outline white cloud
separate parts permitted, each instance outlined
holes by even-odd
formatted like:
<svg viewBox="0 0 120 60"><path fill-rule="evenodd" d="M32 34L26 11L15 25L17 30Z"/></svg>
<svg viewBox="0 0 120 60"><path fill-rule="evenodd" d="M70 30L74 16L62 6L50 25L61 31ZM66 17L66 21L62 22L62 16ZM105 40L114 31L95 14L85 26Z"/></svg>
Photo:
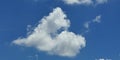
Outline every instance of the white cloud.
<svg viewBox="0 0 120 60"><path fill-rule="evenodd" d="M73 4L83 4L87 5L96 4L94 5L98 4L96 5L101 4L107 3L107 0L63 0L64 3L72 5Z"/></svg>
<svg viewBox="0 0 120 60"><path fill-rule="evenodd" d="M94 22L100 23L101 21L101 15L98 15L98 17L97 15L95 19L93 19L93 23Z"/></svg>
<svg viewBox="0 0 120 60"><path fill-rule="evenodd" d="M97 60L113 60L111 59L105 58L107 59L103 58L99 58L101 59L94 59Z"/></svg>
<svg viewBox="0 0 120 60"><path fill-rule="evenodd" d="M84 27L88 29L91 23L91 21L88 21L84 23Z"/></svg>
<svg viewBox="0 0 120 60"><path fill-rule="evenodd" d="M100 59L97 60L106 60L102 58Z"/></svg>
<svg viewBox="0 0 120 60"><path fill-rule="evenodd" d="M50 54L62 56L72 57L77 55L82 48L85 47L86 44L85 37L81 36L83 35L76 34L73 32L68 31L68 29L70 26L70 21L71 20L67 19L66 13L65 15L64 13L60 7L58 7L54 9L53 12L52 12L47 16L46 16L40 20L40 23L38 25L31 34L30 34L25 38L19 38L13 41L14 44L27 47L33 47L39 50L40 51L44 51Z"/></svg>
<svg viewBox="0 0 120 60"><path fill-rule="evenodd" d="M70 4L88 4L86 5L91 4L93 3L92 0L63 0L65 3Z"/></svg>
<svg viewBox="0 0 120 60"><path fill-rule="evenodd" d="M96 4L103 4L108 2L108 0L96 0Z"/></svg>
<svg viewBox="0 0 120 60"><path fill-rule="evenodd" d="M97 15L99 16L96 16L93 20L85 22L84 25L85 28L88 29L89 29L90 24L95 23L100 23L101 21L101 15Z"/></svg>

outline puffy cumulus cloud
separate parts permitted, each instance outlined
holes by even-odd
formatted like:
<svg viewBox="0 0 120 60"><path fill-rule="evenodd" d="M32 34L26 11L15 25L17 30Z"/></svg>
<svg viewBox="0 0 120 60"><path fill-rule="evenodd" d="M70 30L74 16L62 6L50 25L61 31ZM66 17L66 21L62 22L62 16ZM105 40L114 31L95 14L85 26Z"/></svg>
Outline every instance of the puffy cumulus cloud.
<svg viewBox="0 0 120 60"><path fill-rule="evenodd" d="M73 32L68 31L68 29L70 26L70 21L71 20L67 19L66 13L65 15L64 13L60 7L58 7L54 9L53 12L52 12L47 16L43 16L45 17L41 19L40 22L36 28L35 26L35 28L31 34L30 34L25 38L19 38L13 41L14 44L27 47L33 47L39 50L40 51L44 51L48 53L49 54L57 55L62 56L73 57L77 55L83 47L85 47L86 44L85 37L81 36L83 35L76 34Z"/></svg>
<svg viewBox="0 0 120 60"><path fill-rule="evenodd" d="M96 4L94 5L99 4L103 4L107 2L107 0L63 0L64 3L72 5L70 4L83 4L87 5Z"/></svg>

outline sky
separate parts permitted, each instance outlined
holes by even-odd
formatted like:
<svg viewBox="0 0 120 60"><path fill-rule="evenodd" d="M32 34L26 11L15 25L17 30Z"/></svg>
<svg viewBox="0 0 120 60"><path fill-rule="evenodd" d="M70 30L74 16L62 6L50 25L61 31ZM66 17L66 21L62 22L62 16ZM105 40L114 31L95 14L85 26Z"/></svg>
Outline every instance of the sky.
<svg viewBox="0 0 120 60"><path fill-rule="evenodd" d="M0 60L120 60L120 9L120 0L0 0Z"/></svg>

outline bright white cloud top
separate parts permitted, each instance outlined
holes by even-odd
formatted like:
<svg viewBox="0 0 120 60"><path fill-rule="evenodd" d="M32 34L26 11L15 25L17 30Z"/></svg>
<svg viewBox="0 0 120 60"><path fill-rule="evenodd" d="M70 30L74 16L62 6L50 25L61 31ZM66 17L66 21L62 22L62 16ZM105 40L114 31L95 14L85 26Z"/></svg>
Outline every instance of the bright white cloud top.
<svg viewBox="0 0 120 60"><path fill-rule="evenodd" d="M71 20L67 19L66 13L65 15L64 13L60 7L58 7L54 9L53 12L52 12L47 16L43 16L45 17L41 19L39 24L38 25L30 35L29 35L25 38L20 38L13 41L14 44L27 47L33 47L39 50L40 51L44 51L50 54L62 56L73 57L77 55L83 47L85 47L86 44L85 37L81 36L83 35L75 34L74 32L70 32L68 29L70 26L70 21Z"/></svg>
<svg viewBox="0 0 120 60"><path fill-rule="evenodd" d="M103 4L107 2L107 0L63 0L64 3L72 5L70 4L83 4L87 5L96 4Z"/></svg>

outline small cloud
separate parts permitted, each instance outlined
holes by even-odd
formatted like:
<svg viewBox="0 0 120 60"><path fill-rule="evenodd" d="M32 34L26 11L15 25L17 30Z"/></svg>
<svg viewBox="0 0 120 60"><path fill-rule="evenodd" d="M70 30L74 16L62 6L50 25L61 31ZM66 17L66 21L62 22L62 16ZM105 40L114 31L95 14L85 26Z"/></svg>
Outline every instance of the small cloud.
<svg viewBox="0 0 120 60"><path fill-rule="evenodd" d="M49 54L57 55L62 56L73 57L77 55L84 46L85 48L86 42L85 37L83 37L83 36L79 34L75 34L74 32L70 32L68 29L70 26L70 21L71 20L67 19L67 15L64 13L60 7L58 7L54 9L53 12L52 12L47 16L46 16L40 20L40 22L37 27L35 27L31 33L32 34L30 34L25 38L19 38L13 41L12 43L16 44L17 45L28 47L33 47L39 50L39 51L43 51L48 53ZM30 26L28 25L28 27L32 27Z"/></svg>
<svg viewBox="0 0 120 60"><path fill-rule="evenodd" d="M108 0L96 0L96 4L98 5L99 4L103 4L108 2Z"/></svg>
<svg viewBox="0 0 120 60"><path fill-rule="evenodd" d="M38 54L34 54L36 55L31 56L33 55L29 56L28 55L28 60L38 60L38 56L39 58Z"/></svg>
<svg viewBox="0 0 120 60"><path fill-rule="evenodd" d="M84 27L88 29L90 24L91 24L91 21L88 21L84 23Z"/></svg>
<svg viewBox="0 0 120 60"><path fill-rule="evenodd" d="M96 60L106 60L102 58L98 59Z"/></svg>
<svg viewBox="0 0 120 60"><path fill-rule="evenodd" d="M107 59L103 58L99 58L101 59L94 59L97 60L113 60L111 59L105 58Z"/></svg>
<svg viewBox="0 0 120 60"><path fill-rule="evenodd" d="M67 4L87 4L88 5L93 3L92 0L62 0Z"/></svg>
<svg viewBox="0 0 120 60"><path fill-rule="evenodd" d="M86 21L83 25L85 29L84 32L81 33L82 35L89 32L90 30L90 25L94 23L100 23L101 21L101 15L96 16L93 20L89 21Z"/></svg>
<svg viewBox="0 0 120 60"><path fill-rule="evenodd" d="M101 15L97 15L99 16L95 16L97 17L94 19L93 18L93 22L100 23L101 21Z"/></svg>
<svg viewBox="0 0 120 60"><path fill-rule="evenodd" d="M89 29L90 24L95 23L100 23L101 21L101 15L97 15L99 16L96 16L93 20L85 22L84 25L85 28L88 29Z"/></svg>
<svg viewBox="0 0 120 60"><path fill-rule="evenodd" d="M95 5L107 3L107 0L62 0L63 2L69 5L77 4L90 5Z"/></svg>

